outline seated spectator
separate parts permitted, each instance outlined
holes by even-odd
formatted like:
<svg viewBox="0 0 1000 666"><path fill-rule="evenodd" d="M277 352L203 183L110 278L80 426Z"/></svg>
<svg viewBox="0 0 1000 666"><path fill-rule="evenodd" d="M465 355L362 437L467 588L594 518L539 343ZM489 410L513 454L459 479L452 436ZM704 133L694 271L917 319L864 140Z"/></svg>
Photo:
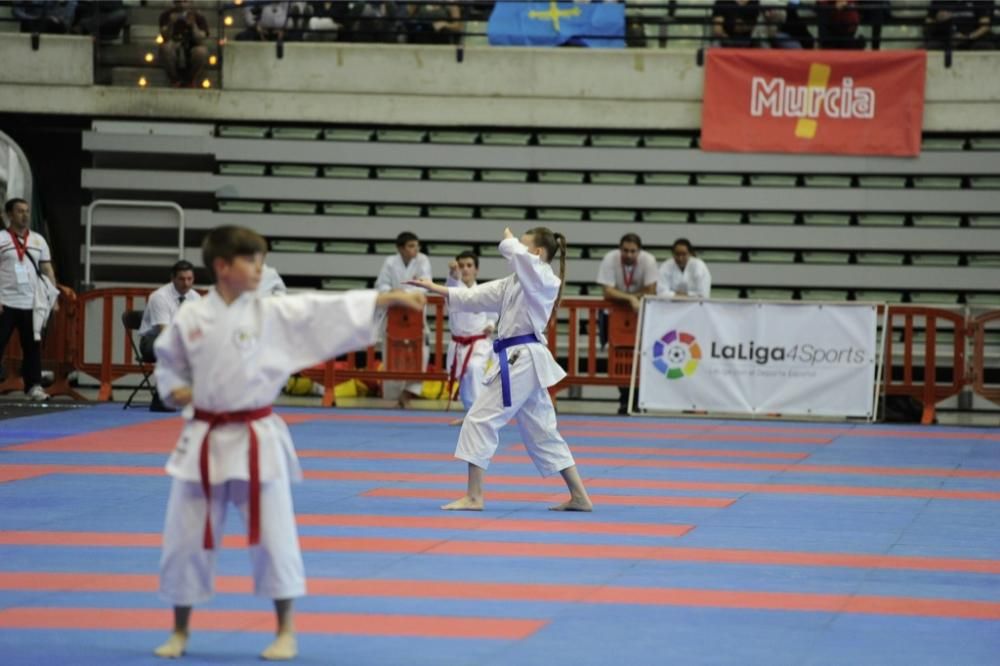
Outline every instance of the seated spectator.
<svg viewBox="0 0 1000 666"><path fill-rule="evenodd" d="M762 19L755 33L755 43L778 49L794 49L811 48L813 41L807 27L798 19L795 6L790 2L786 8L785 3L775 0L765 0L762 4ZM808 48L803 43L803 30L808 41Z"/></svg>
<svg viewBox="0 0 1000 666"><path fill-rule="evenodd" d="M346 2L346 14L344 18L341 41L362 42L382 42L393 43L405 41L405 35L403 23L407 17L407 10L395 2Z"/></svg>
<svg viewBox="0 0 1000 666"><path fill-rule="evenodd" d="M952 1L931 1L925 24L925 37L928 49L942 49L948 46L957 49L991 49L995 47L995 40L992 31L992 17L995 3L991 0L956 0Z"/></svg>
<svg viewBox="0 0 1000 666"><path fill-rule="evenodd" d="M12 3L12 16L20 22L20 32L25 33L34 32L52 34L64 34L69 33L74 23L78 2L74 0L63 1L41 0L23 0Z"/></svg>
<svg viewBox="0 0 1000 666"><path fill-rule="evenodd" d="M139 330L139 350L144 361L155 361L154 344L157 337L172 320L183 303L200 299L201 295L193 289L194 277L194 266L189 262L182 260L175 263L171 269L171 281L157 289L148 298ZM150 407L150 411L170 411L160 400L158 394L154 392L153 402Z"/></svg>
<svg viewBox="0 0 1000 666"><path fill-rule="evenodd" d="M861 20L858 3L853 0L818 0L816 8L819 47L826 49L864 49L867 41L857 33Z"/></svg>
<svg viewBox="0 0 1000 666"><path fill-rule="evenodd" d="M603 288L603 295L606 300L627 304L635 311L639 310L642 296L656 294L658 277L655 257L642 249L642 242L637 234L629 233L622 236L618 249L608 252L602 260L598 270L597 283ZM618 414L623 415L628 413L629 387L619 387L620 397ZM607 314L601 312L600 323L602 347L607 342Z"/></svg>
<svg viewBox="0 0 1000 666"><path fill-rule="evenodd" d="M254 1L247 2L244 12L245 23L247 27L234 38L239 41L276 41L280 39L284 39L286 30L290 27L290 2L270 2Z"/></svg>
<svg viewBox="0 0 1000 666"><path fill-rule="evenodd" d="M173 87L198 86L208 62L209 53L205 42L209 34L208 23L203 15L194 9L190 0L174 0L173 6L162 12L159 18L159 27L163 42L160 47L160 60Z"/></svg>
<svg viewBox="0 0 1000 666"><path fill-rule="evenodd" d="M682 238L675 240L672 249L673 257L664 262L660 269L657 287L657 294L677 298L709 298L711 289L711 275L705 263L698 258L689 240Z"/></svg>
<svg viewBox="0 0 1000 666"><path fill-rule="evenodd" d="M753 47L753 41L752 36L759 17L760 9L760 0L716 0L713 5L712 14L712 31L713 37L722 47Z"/></svg>
<svg viewBox="0 0 1000 666"><path fill-rule="evenodd" d="M407 36L407 41L411 43L428 44L452 44L457 43L463 31L464 25L462 18L461 8L455 2L445 3L428 3L412 4L408 5Z"/></svg>
<svg viewBox="0 0 1000 666"><path fill-rule="evenodd" d="M75 22L75 31L97 37L101 41L109 41L117 39L128 22L128 14L122 0L98 0L79 3L76 13Z"/></svg>
<svg viewBox="0 0 1000 666"><path fill-rule="evenodd" d="M303 33L304 39L312 41L334 41L338 39L338 34L343 27L343 21L347 15L348 5L343 2L308 2L298 16L298 27Z"/></svg>

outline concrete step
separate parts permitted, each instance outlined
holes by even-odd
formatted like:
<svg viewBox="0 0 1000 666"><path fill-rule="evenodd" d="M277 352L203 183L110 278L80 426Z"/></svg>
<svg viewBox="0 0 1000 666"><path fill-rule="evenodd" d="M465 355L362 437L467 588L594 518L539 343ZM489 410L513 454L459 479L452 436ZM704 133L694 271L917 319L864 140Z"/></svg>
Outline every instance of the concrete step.
<svg viewBox="0 0 1000 666"><path fill-rule="evenodd" d="M139 67L119 66L111 68L110 83L115 86L123 86L138 87L141 78L145 78L148 87L168 87L169 83L165 72L159 66L153 66ZM204 75L210 82L213 89L218 87L219 81L219 71L211 70Z"/></svg>

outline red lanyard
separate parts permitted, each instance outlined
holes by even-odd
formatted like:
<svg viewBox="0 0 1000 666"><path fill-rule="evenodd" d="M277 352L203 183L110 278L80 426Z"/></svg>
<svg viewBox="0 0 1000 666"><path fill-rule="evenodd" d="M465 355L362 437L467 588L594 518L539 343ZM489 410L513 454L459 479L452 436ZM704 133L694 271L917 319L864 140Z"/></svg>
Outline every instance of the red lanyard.
<svg viewBox="0 0 1000 666"><path fill-rule="evenodd" d="M27 230L22 244L18 237L10 227L7 230L12 239L19 262L23 262L24 258L27 253L28 245L27 245L29 233Z"/></svg>
<svg viewBox="0 0 1000 666"><path fill-rule="evenodd" d="M625 291L629 293L634 278L635 264L630 267L623 263L622 266L623 276L625 287Z"/></svg>

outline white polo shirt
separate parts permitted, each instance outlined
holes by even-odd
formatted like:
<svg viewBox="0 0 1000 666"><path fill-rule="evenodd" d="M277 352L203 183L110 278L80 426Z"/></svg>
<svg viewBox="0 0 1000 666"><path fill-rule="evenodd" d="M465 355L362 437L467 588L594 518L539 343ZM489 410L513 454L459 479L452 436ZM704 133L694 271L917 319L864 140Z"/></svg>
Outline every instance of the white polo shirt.
<svg viewBox="0 0 1000 666"><path fill-rule="evenodd" d="M0 233L0 305L16 309L31 310L34 306L34 296L38 275L27 255L20 259L10 230L4 228ZM51 261L50 249L45 239L38 233L29 230L27 241L27 252L39 267L41 263Z"/></svg>
<svg viewBox="0 0 1000 666"><path fill-rule="evenodd" d="M139 331L140 336L150 333L155 327L168 325L172 320L183 302L191 302L199 300L201 296L198 292L191 288L182 298L171 281L159 288L151 294L147 301Z"/></svg>
<svg viewBox="0 0 1000 666"><path fill-rule="evenodd" d="M622 263L620 249L615 249L605 255L600 264L597 277L597 283L602 286L612 287L627 293L639 293L646 287L657 283L658 279L657 265L655 257L649 252L640 250L635 263L627 269Z"/></svg>

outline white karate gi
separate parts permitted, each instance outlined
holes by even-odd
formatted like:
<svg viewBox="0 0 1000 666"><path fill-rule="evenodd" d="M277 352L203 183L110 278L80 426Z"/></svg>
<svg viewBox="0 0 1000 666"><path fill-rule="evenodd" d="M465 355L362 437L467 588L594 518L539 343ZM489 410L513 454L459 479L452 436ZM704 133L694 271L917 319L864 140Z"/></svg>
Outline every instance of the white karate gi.
<svg viewBox="0 0 1000 666"><path fill-rule="evenodd" d="M375 289L382 292L400 289L406 291L423 291L422 288L406 284L407 281L420 278L432 279L431 266L428 257L421 252L407 264L404 264L399 252L386 258L375 282ZM412 382L407 384L401 381L389 380L383 382L383 398L396 399L404 389L416 395L420 395L422 391L422 382ZM428 337L425 311L425 342L422 354L422 369L425 369L429 358ZM380 314L379 327L380 337L384 338L386 321L384 312ZM383 360L386 355L386 348L383 344Z"/></svg>
<svg viewBox="0 0 1000 666"><path fill-rule="evenodd" d="M451 339L448 346L446 371L450 373L454 364L457 381L467 358L469 356L465 375L461 377L459 388L459 397L466 410L470 409L481 391L487 367L494 358L491 339L487 337L470 345L461 345ZM477 312L462 312L449 307L449 326L452 336L467 337L482 335L488 325L495 327L497 318L495 313ZM446 286L450 288L463 289L473 289L476 285L469 287L460 280L449 275Z"/></svg>
<svg viewBox="0 0 1000 666"><path fill-rule="evenodd" d="M704 261L695 257L690 257L684 269L680 269L672 258L664 262L660 269L660 276L657 285L657 294L669 296L686 296L694 298L709 298L711 290L711 275Z"/></svg>
<svg viewBox="0 0 1000 666"><path fill-rule="evenodd" d="M547 390L567 375L554 359L545 343L545 331L561 283L548 264L532 253L515 237L501 242L498 248L514 269L513 275L469 289L450 288L448 299L452 311L479 312L499 312L497 338L502 339L533 333L541 342L513 346L505 350L510 361L511 407L503 407L499 364L488 372L484 388L464 420L455 454L458 458L486 470L499 442L499 430L514 417L528 452L541 476L548 476L574 465L574 460L564 439L558 434L555 411Z"/></svg>
<svg viewBox="0 0 1000 666"><path fill-rule="evenodd" d="M273 404L289 374L374 343L376 332L374 323L376 291L362 291L339 294L300 294L279 298L260 298L248 292L227 306L214 289L203 299L183 307L155 344L157 388L167 403L173 390L189 385L193 392L193 405L206 412L225 413L257 409ZM256 593L271 598L291 598L305 594L305 578L295 525L289 482L303 478L287 426L276 414L251 422L258 439L261 488L260 543L250 549ZM174 479L167 511L161 562L161 594L174 605L194 605L212 597L215 550L204 550L202 538L207 504L200 485L199 461L202 442L209 426L205 421L188 420L165 469ZM249 445L248 424L236 423L216 427L210 434L210 467L212 526L219 547L227 501L236 505L246 520L248 511Z"/></svg>
<svg viewBox="0 0 1000 666"><path fill-rule="evenodd" d="M257 293L260 296L264 296L283 295L287 293L287 288L285 284L276 269L266 264L263 264L261 278L258 286Z"/></svg>

